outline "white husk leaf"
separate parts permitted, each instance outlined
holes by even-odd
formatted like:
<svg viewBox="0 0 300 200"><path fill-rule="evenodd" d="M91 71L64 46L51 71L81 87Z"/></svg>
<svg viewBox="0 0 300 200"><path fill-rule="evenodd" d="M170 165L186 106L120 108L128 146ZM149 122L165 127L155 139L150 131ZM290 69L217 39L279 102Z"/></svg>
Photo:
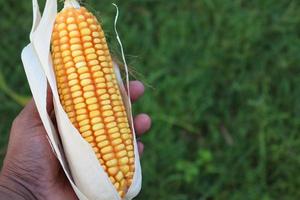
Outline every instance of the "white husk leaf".
<svg viewBox="0 0 300 200"><path fill-rule="evenodd" d="M115 188L110 181L107 175L98 161L91 147L80 135L78 131L69 120L60 103L51 59L50 48L50 42L53 26L57 12L57 1L53 0L47 0L43 15L41 18L37 0L32 0L33 6L33 24L30 36L30 43L22 50L22 60L29 84L41 118L47 132L49 142L76 194L80 200L121 200ZM134 138L135 164L135 173L133 178L133 182L124 199L129 200L133 199L139 192L141 188L141 169L136 139ZM126 108L132 130L135 137L130 99L126 93L123 81L121 77L119 68L116 64L114 67L118 82ZM55 128L47 112L46 107L47 82L48 82L53 94L54 107L56 115L58 128L62 144L61 144ZM68 0L65 5L75 7L79 5L75 0ZM128 73L126 73L126 81L128 86Z"/></svg>

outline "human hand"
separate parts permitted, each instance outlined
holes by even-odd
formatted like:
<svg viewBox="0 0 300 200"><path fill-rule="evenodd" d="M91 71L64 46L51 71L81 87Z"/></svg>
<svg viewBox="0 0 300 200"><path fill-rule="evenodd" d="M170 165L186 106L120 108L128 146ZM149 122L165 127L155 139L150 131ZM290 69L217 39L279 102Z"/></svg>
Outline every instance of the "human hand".
<svg viewBox="0 0 300 200"><path fill-rule="evenodd" d="M70 185L57 159L53 153L47 138L47 135L39 116L37 109L33 100L28 104L14 121L12 127L7 151L0 177L0 199L12 199L16 200L21 199L38 199L61 200L72 200L77 198ZM134 123L137 135L140 136L150 129L151 125L151 120L149 116L145 114L135 116ZM133 102L143 95L144 91L144 87L142 83L138 81L131 81L129 86L132 100ZM47 109L49 113L53 113L52 94L49 92L47 96L47 105L50 105ZM139 153L142 154L144 147L142 143L138 142Z"/></svg>

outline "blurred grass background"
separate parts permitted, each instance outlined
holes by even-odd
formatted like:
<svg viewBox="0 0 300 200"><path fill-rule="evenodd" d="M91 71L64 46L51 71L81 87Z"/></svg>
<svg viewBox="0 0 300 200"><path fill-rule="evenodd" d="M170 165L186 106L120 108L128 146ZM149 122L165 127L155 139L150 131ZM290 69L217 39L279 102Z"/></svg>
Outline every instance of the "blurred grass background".
<svg viewBox="0 0 300 200"><path fill-rule="evenodd" d="M121 13L118 27L130 65L141 74L136 76L148 85L145 96L134 106L134 112L147 112L153 117L153 129L143 140L146 146L142 161L143 167L143 190L137 199L188 200L243 200L300 199L300 106L299 102L300 94L300 1L294 0L277 1L269 0L197 0L193 1L185 0L172 1L154 0L129 0L117 2ZM17 94L29 97L30 93L20 59L21 50L27 43L32 20L31 13L31 1L0 0L0 69L9 87ZM1 89L0 96L0 128L1 132L0 143L1 160L5 153L10 124L22 107ZM87 5L100 13L113 53L120 56L112 26L115 12L110 0L89 0Z"/></svg>

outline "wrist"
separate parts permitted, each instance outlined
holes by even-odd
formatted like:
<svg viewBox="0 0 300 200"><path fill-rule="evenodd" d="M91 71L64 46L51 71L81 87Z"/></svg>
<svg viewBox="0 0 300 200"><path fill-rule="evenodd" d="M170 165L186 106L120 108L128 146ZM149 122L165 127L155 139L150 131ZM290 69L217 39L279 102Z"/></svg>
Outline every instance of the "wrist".
<svg viewBox="0 0 300 200"><path fill-rule="evenodd" d="M0 199L6 199L23 200L27 200L36 199L33 193L24 185L20 182L2 174L0 176Z"/></svg>

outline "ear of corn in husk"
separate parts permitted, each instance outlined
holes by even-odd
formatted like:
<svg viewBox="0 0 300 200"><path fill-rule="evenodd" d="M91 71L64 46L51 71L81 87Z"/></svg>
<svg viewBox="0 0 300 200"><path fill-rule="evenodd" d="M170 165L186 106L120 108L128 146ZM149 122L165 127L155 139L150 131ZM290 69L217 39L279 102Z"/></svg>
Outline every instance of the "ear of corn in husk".
<svg viewBox="0 0 300 200"><path fill-rule="evenodd" d="M35 14L36 18L31 34L31 44L24 49L22 57L26 73L43 122L48 125L47 131L49 140L69 179L73 188L80 199L97 199L101 200L126 199L131 199L138 194L141 186L141 172L137 147L130 108L130 100L125 91L118 67L113 64L105 39L103 30L94 15L79 5L76 1L72 0L65 3L65 8L58 14L54 13L56 2L47 1L43 17L39 21L39 14ZM33 76L37 76L33 71L32 66L42 69L35 72L48 81L53 93L56 116L64 153L58 139L54 137L55 132L44 111L41 95L37 91L37 85L33 84ZM50 48L50 38L51 40L51 56L44 51ZM39 84L40 90L44 90L47 85ZM37 5L37 1L33 0L33 4Z"/></svg>

